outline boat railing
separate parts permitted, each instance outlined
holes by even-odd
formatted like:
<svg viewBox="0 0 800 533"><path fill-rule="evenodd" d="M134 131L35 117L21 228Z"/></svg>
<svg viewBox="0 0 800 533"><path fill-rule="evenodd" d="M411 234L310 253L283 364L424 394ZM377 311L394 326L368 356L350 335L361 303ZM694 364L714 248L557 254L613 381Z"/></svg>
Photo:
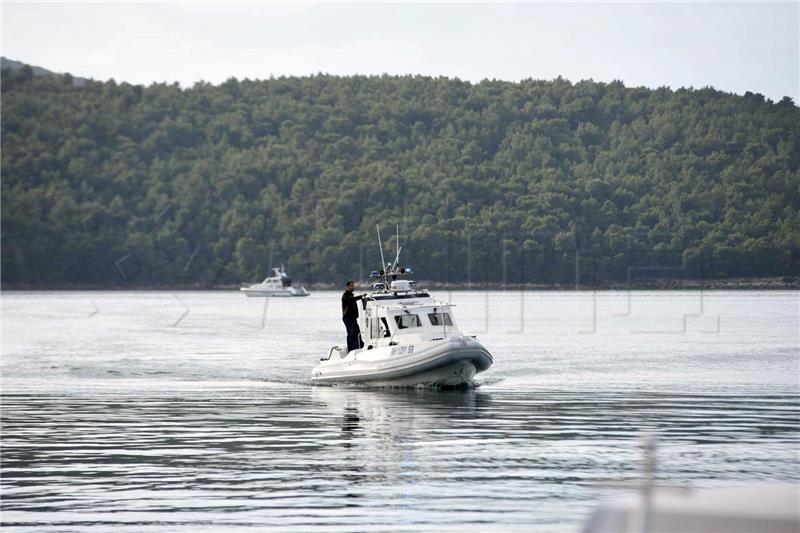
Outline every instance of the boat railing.
<svg viewBox="0 0 800 533"><path fill-rule="evenodd" d="M339 358L345 358L343 357L347 355L346 354L341 346L336 345L332 347L331 347L327 355L327 356L320 358L320 361L325 361L330 360L333 355L334 351L340 352L339 353Z"/></svg>

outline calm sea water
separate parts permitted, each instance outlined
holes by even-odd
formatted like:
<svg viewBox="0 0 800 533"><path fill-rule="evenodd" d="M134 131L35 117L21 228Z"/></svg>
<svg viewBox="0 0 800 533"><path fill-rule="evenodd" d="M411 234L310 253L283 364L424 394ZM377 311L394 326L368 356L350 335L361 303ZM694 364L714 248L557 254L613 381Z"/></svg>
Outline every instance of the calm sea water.
<svg viewBox="0 0 800 533"><path fill-rule="evenodd" d="M800 482L800 298L797 292L470 292L436 293L457 303L456 318L464 332L476 334L495 356L495 365L479 377L480 387L466 391L396 390L312 386L308 379L313 366L332 344L344 342L337 292L323 292L292 300L246 298L234 292L9 292L2 294L2 529L10 531L225 531L500 530L577 531L599 498L620 492L610 482L635 483L639 474L641 430L656 430L659 435L657 478L666 485L728 486L757 481Z"/></svg>

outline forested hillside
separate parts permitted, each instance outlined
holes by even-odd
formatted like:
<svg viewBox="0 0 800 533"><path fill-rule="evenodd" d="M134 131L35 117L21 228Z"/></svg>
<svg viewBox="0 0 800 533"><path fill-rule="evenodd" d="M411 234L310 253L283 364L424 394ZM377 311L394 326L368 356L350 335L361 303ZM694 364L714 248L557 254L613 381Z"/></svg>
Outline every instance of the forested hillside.
<svg viewBox="0 0 800 533"><path fill-rule="evenodd" d="M548 283L580 280L613 281L635 276L710 277L795 276L800 270L799 108L787 97L776 104L757 94L733 95L711 89L683 90L627 88L621 83L541 81L471 83L447 78L331 76L230 81L217 86L200 83L189 89L164 84L146 87L91 81L77 88L70 78L37 77L28 69L2 72L2 281L14 285L216 285L256 279L266 274L268 262L285 264L296 279L337 282L378 267L375 223L382 224L387 248L394 249L394 224L400 223L404 258L421 279Z"/></svg>

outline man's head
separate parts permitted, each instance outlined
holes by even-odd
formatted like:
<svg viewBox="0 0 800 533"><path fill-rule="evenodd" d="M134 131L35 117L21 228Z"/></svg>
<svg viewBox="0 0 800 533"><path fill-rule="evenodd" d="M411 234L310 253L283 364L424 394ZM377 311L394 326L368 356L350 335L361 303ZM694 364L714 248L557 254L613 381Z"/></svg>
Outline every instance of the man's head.
<svg viewBox="0 0 800 533"><path fill-rule="evenodd" d="M351 280L346 282L346 290L349 292L353 292L355 285L354 281Z"/></svg>

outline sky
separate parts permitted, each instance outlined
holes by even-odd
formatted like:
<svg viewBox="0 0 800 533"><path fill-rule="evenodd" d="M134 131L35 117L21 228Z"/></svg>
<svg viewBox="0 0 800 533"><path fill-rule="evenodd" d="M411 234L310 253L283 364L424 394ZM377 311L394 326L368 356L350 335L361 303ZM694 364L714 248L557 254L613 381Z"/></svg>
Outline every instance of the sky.
<svg viewBox="0 0 800 533"><path fill-rule="evenodd" d="M200 80L217 83L232 77L258 79L284 75L335 74L415 74L454 77L475 82L485 79L519 80L564 77L570 80L623 81L627 86L712 87L734 93L755 92L777 101L788 95L800 104L800 1L718 3L670 2L511 3L423 2L388 3L160 2L22 2L2 0L2 56L56 71L103 80L111 78L131 83L176 82L188 87Z"/></svg>

